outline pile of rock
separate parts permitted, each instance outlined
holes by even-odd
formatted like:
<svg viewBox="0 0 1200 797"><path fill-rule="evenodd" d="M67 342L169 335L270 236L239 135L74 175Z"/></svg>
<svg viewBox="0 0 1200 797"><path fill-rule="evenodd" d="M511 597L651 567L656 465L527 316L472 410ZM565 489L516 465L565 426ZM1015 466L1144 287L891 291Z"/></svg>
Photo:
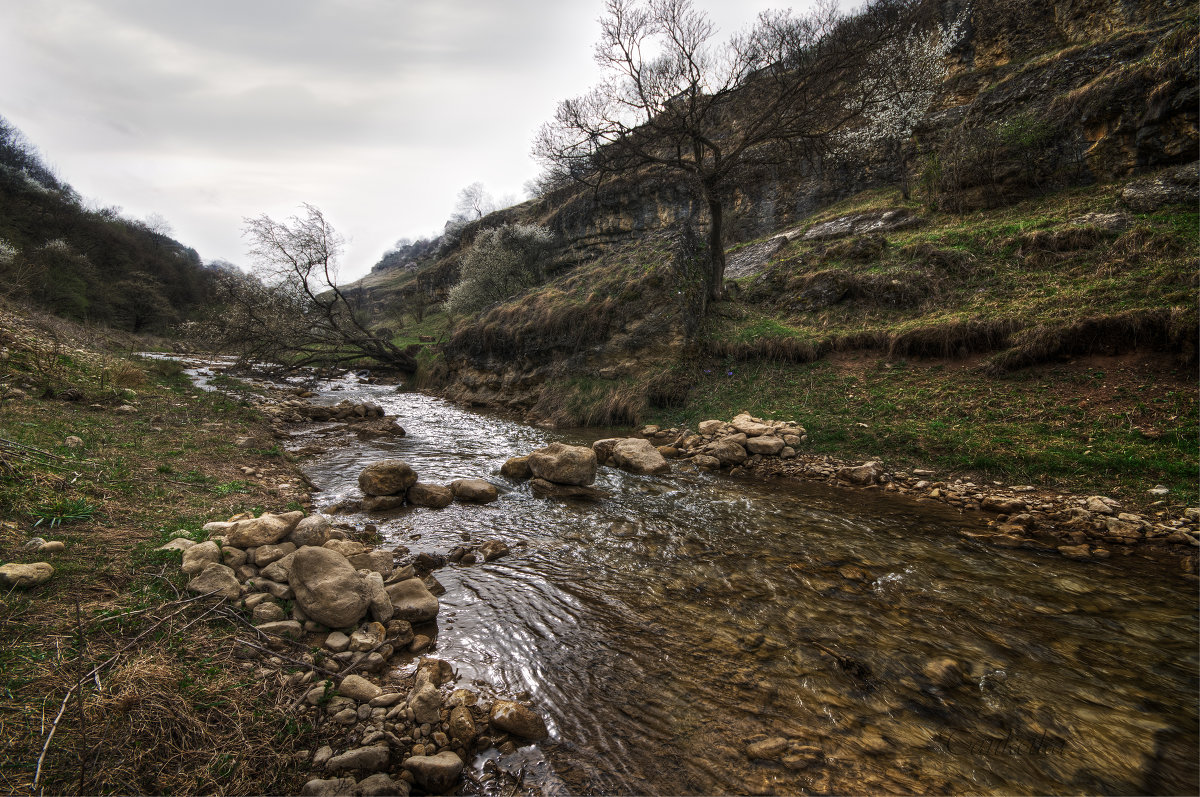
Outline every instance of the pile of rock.
<svg viewBox="0 0 1200 797"><path fill-rule="evenodd" d="M412 647L414 640L410 624L431 621L438 613L438 601L411 567L395 569L391 551L371 548L347 538L344 532L332 530L325 516L292 512L281 514L264 513L261 517L235 517L229 521L209 523L203 528L213 536L200 544L181 536L161 548L182 551L182 569L193 577L187 586L190 592L243 600L261 632L296 639L304 633L326 633L335 628L379 638L362 656L348 655L337 661L370 671L381 667L397 645L384 645L385 639ZM294 601L290 618L277 601Z"/></svg>
<svg viewBox="0 0 1200 797"><path fill-rule="evenodd" d="M433 794L453 791L469 754L494 746L511 753L517 739L538 740L548 736L544 720L529 708L502 699L483 706L473 691L441 689L453 679L450 664L434 658L422 659L411 687L377 682L397 675L396 670L386 673L388 658L403 651L419 654L429 648L432 640L412 627L436 619L440 603L413 565L395 568L391 551L369 548L331 525L324 516L290 512L236 517L204 526L212 538L199 543L179 535L161 548L182 551L182 569L192 576L188 591L238 601L262 636L276 644L317 652L297 654L311 669L287 676L284 683L302 691L297 703L300 713L325 715L347 748L338 755L328 745L314 752L310 763L324 776L309 781L302 793L312 795L407 794L411 783ZM486 561L508 553L505 544L493 541L481 544L477 551ZM280 602L292 601L290 617Z"/></svg>
<svg viewBox="0 0 1200 797"><path fill-rule="evenodd" d="M557 442L524 456L515 457L506 461L501 469L501 474L515 480L529 479L531 490L535 496L597 500L608 497L608 493L590 486L595 480L598 464L597 456L593 449L582 446L571 446Z"/></svg>
<svg viewBox="0 0 1200 797"><path fill-rule="evenodd" d="M644 427L641 431L642 437L655 444L657 451L666 458L686 458L695 466L704 470L731 469L748 465L755 465L771 458L792 459L797 456L797 448L808 441L807 431L795 422L766 420L742 413L730 421L706 420L698 424L698 434L685 429L664 429L653 425Z"/></svg>
<svg viewBox="0 0 1200 797"><path fill-rule="evenodd" d="M359 475L359 487L364 495L361 505L366 512L381 512L399 508L407 504L431 508L444 508L455 500L466 503L483 504L497 500L499 493L495 486L484 480L475 478L454 480L447 486L419 482L417 474L407 463L398 459L386 459L369 464Z"/></svg>
<svg viewBox="0 0 1200 797"><path fill-rule="evenodd" d="M355 435L361 439L371 439L385 437L403 437L407 433L394 416L388 416L380 405L372 402L353 402L346 400L332 406L318 405L297 398L262 405L260 409L277 421L285 423L322 422L340 422L353 427Z"/></svg>

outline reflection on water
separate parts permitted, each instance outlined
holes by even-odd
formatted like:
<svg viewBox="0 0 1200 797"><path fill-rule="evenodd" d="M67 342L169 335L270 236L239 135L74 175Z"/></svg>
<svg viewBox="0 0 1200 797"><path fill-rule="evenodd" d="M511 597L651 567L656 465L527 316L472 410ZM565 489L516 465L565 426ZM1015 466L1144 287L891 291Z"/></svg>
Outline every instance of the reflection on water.
<svg viewBox="0 0 1200 797"><path fill-rule="evenodd" d="M557 778L575 793L931 793L1196 792L1197 597L1190 582L1154 573L1133 556L1099 564L981 545L955 534L959 514L890 497L802 484L761 484L692 473L645 478L602 467L597 485L615 496L595 505L533 499L527 487L497 475L504 460L556 440L587 442L577 435L549 432L462 409L426 396L349 380L323 389L318 400L371 399L400 417L409 437L366 443L348 439L304 466L325 504L352 493L363 463L386 456L403 457L428 483L480 476L501 487L501 500L486 506L415 509L372 518L387 540L419 552L446 553L463 539L503 539L514 554L492 563L443 569L437 654L453 662L463 682L477 680L526 698L546 716L553 738L541 747ZM772 737L787 739L783 760L753 761L746 745ZM961 684L940 687L929 663L949 657L962 670Z"/></svg>

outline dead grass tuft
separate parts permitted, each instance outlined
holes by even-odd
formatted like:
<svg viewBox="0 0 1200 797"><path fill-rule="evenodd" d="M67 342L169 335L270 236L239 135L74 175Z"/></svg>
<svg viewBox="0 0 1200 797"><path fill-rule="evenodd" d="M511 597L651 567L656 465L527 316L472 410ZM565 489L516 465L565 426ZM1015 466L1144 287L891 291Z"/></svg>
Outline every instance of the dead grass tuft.
<svg viewBox="0 0 1200 797"><path fill-rule="evenodd" d="M1059 358L1098 354L1118 354L1140 348L1177 352L1187 364L1194 364L1196 357L1196 342L1200 335L1196 311L1179 308L1161 308L1093 316L1062 324L1044 324L1031 327L1014 336L1012 348L992 358L984 368L989 374L998 375Z"/></svg>
<svg viewBox="0 0 1200 797"><path fill-rule="evenodd" d="M894 333L888 337L886 349L888 355L893 357L962 358L975 353L993 351L1008 347L1010 337L1018 327L1017 322L1007 319L972 319L917 327Z"/></svg>

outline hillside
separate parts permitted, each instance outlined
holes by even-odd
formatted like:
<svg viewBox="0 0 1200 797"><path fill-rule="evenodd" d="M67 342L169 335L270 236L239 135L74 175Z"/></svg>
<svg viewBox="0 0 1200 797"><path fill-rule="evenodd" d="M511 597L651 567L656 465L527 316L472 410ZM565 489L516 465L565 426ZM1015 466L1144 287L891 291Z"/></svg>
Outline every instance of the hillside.
<svg viewBox="0 0 1200 797"><path fill-rule="evenodd" d="M160 333L206 304L211 297L216 274L204 267L197 252L143 222L125 219L116 208L89 209L76 191L47 167L36 147L5 119L0 116L0 281L0 296L67 318L97 323L134 333Z"/></svg>
<svg viewBox="0 0 1200 797"><path fill-rule="evenodd" d="M946 57L946 76L901 160L827 156L745 178L727 221L728 296L701 317L696 268L704 247L693 230L707 218L683 184L650 169L592 188L563 188L475 222L393 270L383 265L360 284L362 299L398 342L423 345L424 383L459 401L502 408L561 425L694 421L746 411L803 419L818 428L814 449L853 458L884 454L905 461L1081 484L1093 479L1168 482L1181 491L1194 483L1196 399L1189 387L1196 368L1196 164L1195 92L1196 22L1194 9L1098 2L1074 4L977 3L971 7L967 34ZM561 245L544 284L470 316L449 319L438 304L458 279L458 265L478 231L506 223L541 224L556 232Z"/></svg>

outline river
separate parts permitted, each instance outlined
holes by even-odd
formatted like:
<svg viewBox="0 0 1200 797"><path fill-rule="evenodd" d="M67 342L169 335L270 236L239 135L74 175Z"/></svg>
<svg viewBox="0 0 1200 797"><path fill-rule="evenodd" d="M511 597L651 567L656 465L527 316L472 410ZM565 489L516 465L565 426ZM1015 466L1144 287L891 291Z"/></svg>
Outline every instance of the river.
<svg viewBox="0 0 1200 797"><path fill-rule="evenodd" d="M542 500L498 474L503 461L555 441L585 444L608 433L542 430L392 387L361 384L352 376L320 384L316 402L373 400L398 417L408 437L364 443L344 436L303 464L322 506L357 494L356 475L371 460L398 456L429 483L479 476L500 487L500 500L484 506L454 504L443 510L417 508L350 520L376 523L387 545L444 555L465 540L503 539L514 553L492 563L440 568L434 575L444 585L435 654L453 663L460 679L534 705L548 721L552 737L522 759L548 761L527 783L548 793L668 794L935 793L1197 793L1197 597L1195 583L1131 554L1096 563L985 545L957 533L979 523L952 510L891 496L794 482L765 483L694 472L641 477L602 467L596 485L614 496L597 504ZM808 752L788 762L750 760L747 745L777 736ZM926 674L927 664L954 659L964 676L959 684L937 685ZM317 425L297 434L294 445L303 445L324 427Z"/></svg>

